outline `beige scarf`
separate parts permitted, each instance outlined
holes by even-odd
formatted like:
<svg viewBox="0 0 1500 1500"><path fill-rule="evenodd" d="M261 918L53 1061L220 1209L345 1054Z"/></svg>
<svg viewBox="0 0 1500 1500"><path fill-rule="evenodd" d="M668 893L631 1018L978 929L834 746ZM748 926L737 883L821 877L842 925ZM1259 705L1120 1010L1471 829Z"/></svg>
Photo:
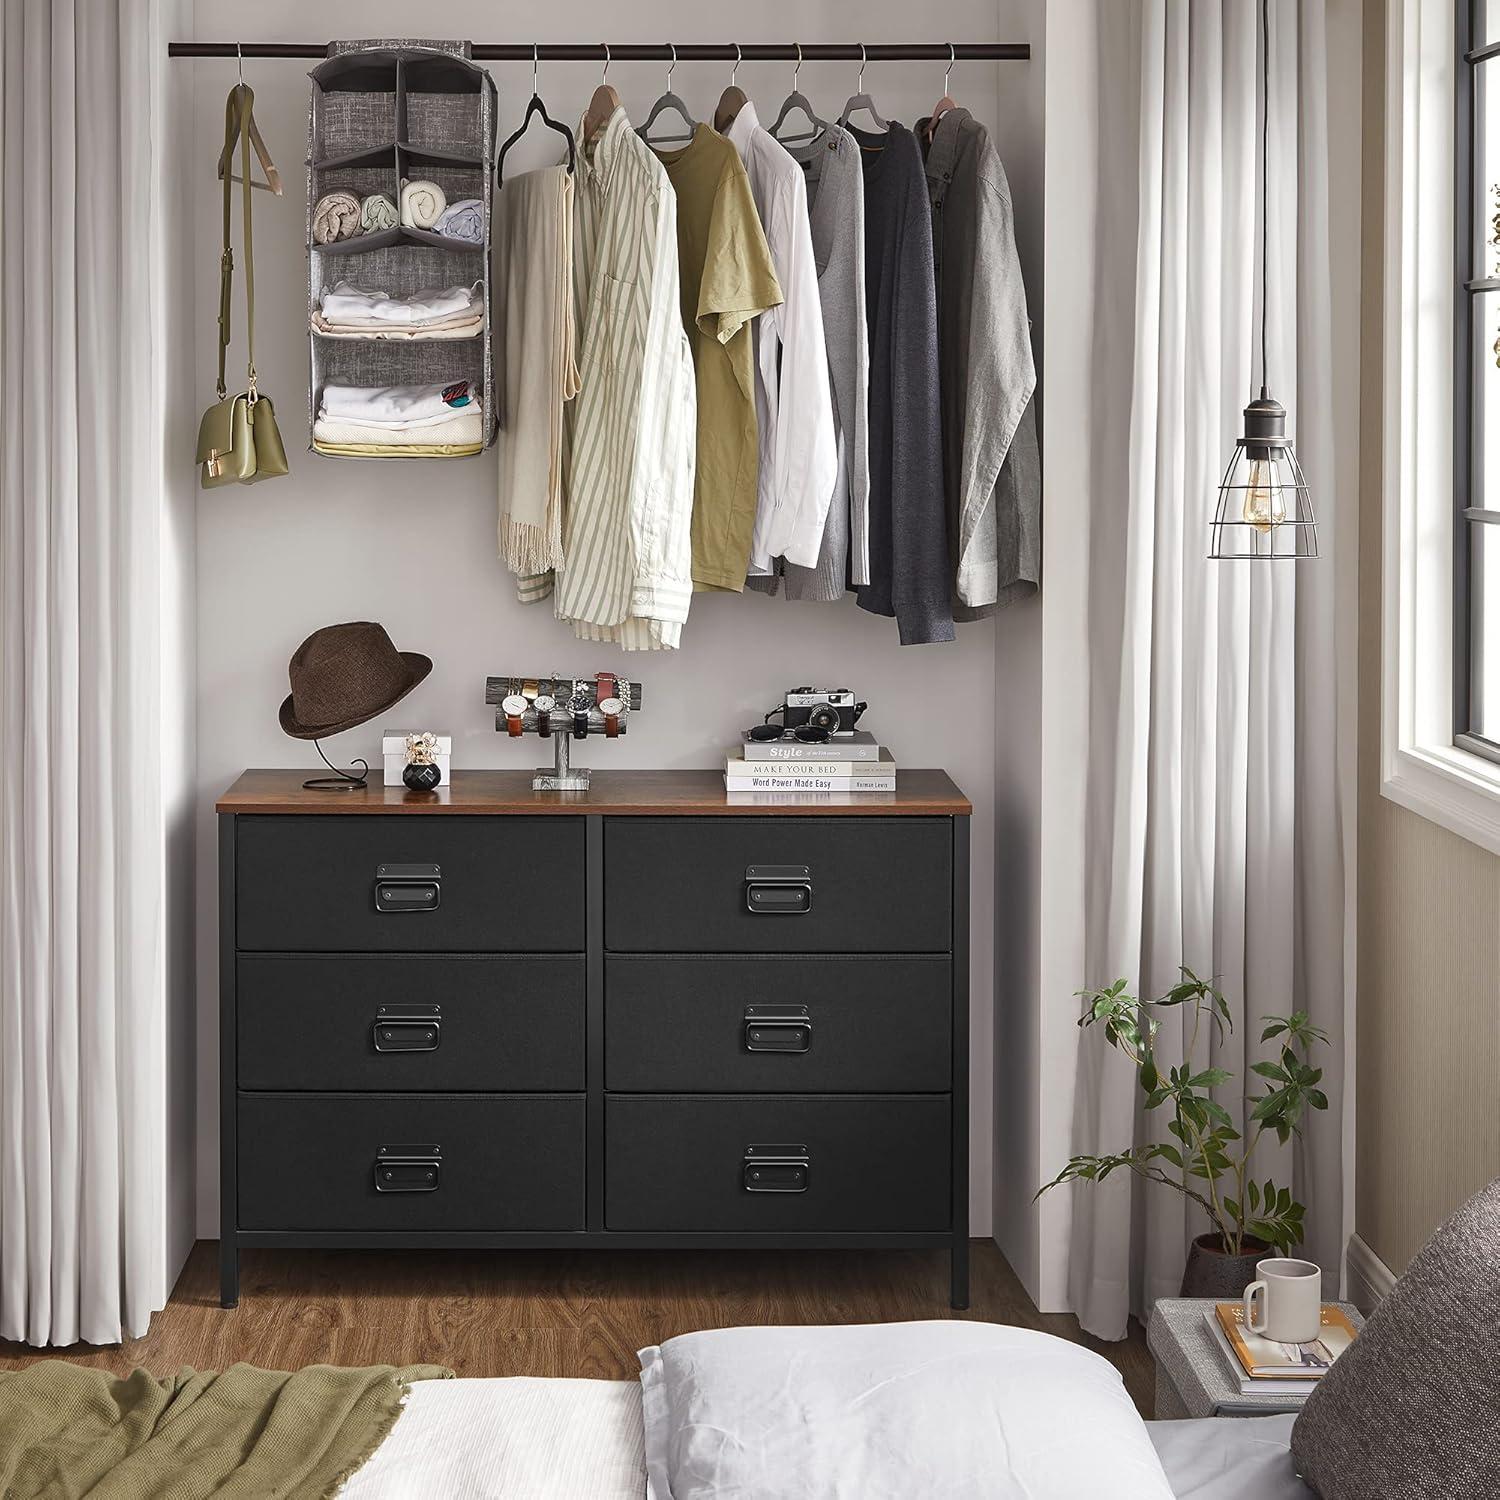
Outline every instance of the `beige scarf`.
<svg viewBox="0 0 1500 1500"><path fill-rule="evenodd" d="M563 505L562 460L564 404L579 392L572 293L573 179L563 166L535 170L506 182L498 195L498 291L503 320L500 380L499 549L503 561L514 574L528 578L562 566Z"/></svg>

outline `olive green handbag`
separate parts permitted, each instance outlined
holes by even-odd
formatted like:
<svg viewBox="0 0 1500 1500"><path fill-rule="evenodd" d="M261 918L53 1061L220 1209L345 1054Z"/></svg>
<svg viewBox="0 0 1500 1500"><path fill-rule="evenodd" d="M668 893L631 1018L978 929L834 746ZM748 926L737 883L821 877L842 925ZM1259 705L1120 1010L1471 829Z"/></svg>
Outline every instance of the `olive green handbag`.
<svg viewBox="0 0 1500 1500"><path fill-rule="evenodd" d="M253 91L241 83L231 90L226 104L225 159L229 160L237 137L242 153L244 259L245 263L248 384L245 392L229 397L225 379L234 261L230 243L232 171L223 168L223 234L218 346L217 402L202 416L196 453L202 487L210 488L232 483L251 483L290 472L271 400L258 392L254 353L254 289L250 149L253 128Z"/></svg>

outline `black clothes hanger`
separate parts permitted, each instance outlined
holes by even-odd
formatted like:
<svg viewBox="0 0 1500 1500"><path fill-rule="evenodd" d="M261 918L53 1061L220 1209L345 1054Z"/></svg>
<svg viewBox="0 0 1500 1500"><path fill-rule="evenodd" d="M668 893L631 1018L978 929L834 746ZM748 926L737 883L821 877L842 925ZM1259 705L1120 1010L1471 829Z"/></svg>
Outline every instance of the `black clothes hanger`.
<svg viewBox="0 0 1500 1500"><path fill-rule="evenodd" d="M816 115L809 100L798 88L798 76L802 62L802 52L800 43L796 43L797 61L794 69L793 90L783 102L776 119L771 126L769 133L784 145L805 143L814 140L829 129L828 123ZM792 110L800 108L814 128L810 131L793 135L781 135L781 128Z"/></svg>
<svg viewBox="0 0 1500 1500"><path fill-rule="evenodd" d="M868 113L878 129L883 132L889 131L890 126L877 110L872 96L864 91L863 78L866 62L865 44L860 43L861 59L856 92L847 99L838 121L841 126L847 126L850 117L861 109Z"/></svg>
<svg viewBox="0 0 1500 1500"><path fill-rule="evenodd" d="M575 140L571 130L567 125L552 118L537 90L537 51L534 43L533 60L532 93L519 128L508 137L501 147L497 158L496 169L497 187L503 184L503 163L507 152L525 133L533 117L539 114L545 126L561 134L567 142L567 169L570 174L575 170L576 150Z"/></svg>
<svg viewBox="0 0 1500 1500"><path fill-rule="evenodd" d="M650 146L681 141L691 141L700 123L693 118L684 101L671 88L671 78L677 62L675 42L670 44L672 57L667 76L667 89L655 102L636 134ZM650 128L659 115L668 109L674 109L688 125L687 133L661 136L652 141L649 134Z"/></svg>

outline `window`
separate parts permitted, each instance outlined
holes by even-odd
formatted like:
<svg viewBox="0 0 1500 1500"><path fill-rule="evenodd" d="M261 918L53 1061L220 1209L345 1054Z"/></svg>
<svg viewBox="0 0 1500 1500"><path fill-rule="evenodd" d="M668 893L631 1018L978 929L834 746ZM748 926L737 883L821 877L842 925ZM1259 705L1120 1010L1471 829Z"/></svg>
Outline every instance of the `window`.
<svg viewBox="0 0 1500 1500"><path fill-rule="evenodd" d="M1454 733L1456 745L1500 763L1500 0L1459 0L1456 9L1455 269L1454 458Z"/></svg>

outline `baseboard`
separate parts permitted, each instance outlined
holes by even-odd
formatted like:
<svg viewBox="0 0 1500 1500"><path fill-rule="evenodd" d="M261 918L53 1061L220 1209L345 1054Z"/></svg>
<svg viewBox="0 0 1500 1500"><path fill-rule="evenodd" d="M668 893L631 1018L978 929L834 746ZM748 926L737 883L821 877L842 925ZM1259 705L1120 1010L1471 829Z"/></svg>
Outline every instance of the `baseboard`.
<svg viewBox="0 0 1500 1500"><path fill-rule="evenodd" d="M1355 1233L1349 1240L1346 1252L1346 1264L1349 1299L1366 1315L1389 1293L1395 1282L1395 1275L1359 1235Z"/></svg>

